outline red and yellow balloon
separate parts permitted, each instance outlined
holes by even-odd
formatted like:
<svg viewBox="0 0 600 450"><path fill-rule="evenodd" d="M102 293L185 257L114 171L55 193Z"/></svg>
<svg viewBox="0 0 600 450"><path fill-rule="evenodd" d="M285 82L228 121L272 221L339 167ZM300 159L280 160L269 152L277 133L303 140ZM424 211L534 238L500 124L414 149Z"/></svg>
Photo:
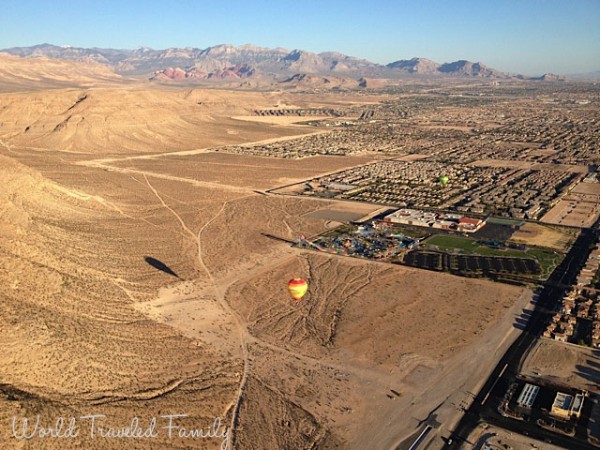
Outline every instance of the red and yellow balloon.
<svg viewBox="0 0 600 450"><path fill-rule="evenodd" d="M306 293L308 288L308 284L304 279L300 278L292 278L288 283L288 290L291 296L294 301L299 301L303 298Z"/></svg>

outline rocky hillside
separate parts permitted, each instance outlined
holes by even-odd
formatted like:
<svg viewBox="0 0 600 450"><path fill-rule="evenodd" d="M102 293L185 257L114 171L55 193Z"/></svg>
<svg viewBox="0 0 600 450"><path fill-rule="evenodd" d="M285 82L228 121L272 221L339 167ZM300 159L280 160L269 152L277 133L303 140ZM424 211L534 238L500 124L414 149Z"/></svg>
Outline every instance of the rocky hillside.
<svg viewBox="0 0 600 450"><path fill-rule="evenodd" d="M199 68L194 66L186 70L179 68L169 68L155 72L150 81L173 80L177 81L186 80L236 80L253 77L256 73L255 69L245 64L239 64L232 66L218 69L208 72Z"/></svg>
<svg viewBox="0 0 600 450"><path fill-rule="evenodd" d="M403 71L408 73L425 74L437 74L440 64L430 60L423 58L416 58L416 57L409 60L402 60L396 61L387 65L387 67L391 69Z"/></svg>
<svg viewBox="0 0 600 450"><path fill-rule="evenodd" d="M494 78L508 78L507 74L498 71L490 68L479 62L475 63L464 60L443 64L437 69L440 73L453 75L477 77Z"/></svg>
<svg viewBox="0 0 600 450"><path fill-rule="evenodd" d="M118 75L105 65L86 60L78 61L72 61L42 57L30 58L21 58L0 52L0 91L28 89L51 86L58 87L78 86L89 87L125 81Z"/></svg>

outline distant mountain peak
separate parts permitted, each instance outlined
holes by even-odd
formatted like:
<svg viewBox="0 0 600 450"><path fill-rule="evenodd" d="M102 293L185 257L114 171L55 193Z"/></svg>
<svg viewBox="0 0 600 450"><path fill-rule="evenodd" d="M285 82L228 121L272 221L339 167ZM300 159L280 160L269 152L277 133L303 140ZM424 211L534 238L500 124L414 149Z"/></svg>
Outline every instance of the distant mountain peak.
<svg viewBox="0 0 600 450"><path fill-rule="evenodd" d="M430 74L435 74L440 66L440 64L425 58L414 57L409 60L402 60L396 61L387 65L387 67L393 69L397 69L405 71L409 73Z"/></svg>
<svg viewBox="0 0 600 450"><path fill-rule="evenodd" d="M333 75L356 78L366 77L370 79L381 78L393 78L405 75L461 76L472 77L508 78L508 75L486 66L482 63L463 60L441 64L422 57L414 57L408 60L398 60L385 66L337 52L323 52L318 54L301 49L265 48L249 44L237 46L230 44L220 44L202 49L190 47L156 50L146 47L130 50L66 47L62 47L45 43L29 47L19 47L3 50L7 53L23 57L33 57L44 56L50 58L84 61L94 61L108 66L120 74L134 76L177 78L182 76L178 70L183 71L187 78L222 72L224 77L241 75L239 67L250 67L253 75L260 73L267 74L280 80L298 73L325 76Z"/></svg>
<svg viewBox="0 0 600 450"><path fill-rule="evenodd" d="M439 68L439 72L443 73L466 76L494 78L508 78L508 75L504 73L488 67L479 62L473 62L465 60L459 60L454 62L442 64Z"/></svg>
<svg viewBox="0 0 600 450"><path fill-rule="evenodd" d="M561 76L551 73L547 73L543 75L538 77L531 77L527 78L530 80L543 81L565 81L565 77Z"/></svg>

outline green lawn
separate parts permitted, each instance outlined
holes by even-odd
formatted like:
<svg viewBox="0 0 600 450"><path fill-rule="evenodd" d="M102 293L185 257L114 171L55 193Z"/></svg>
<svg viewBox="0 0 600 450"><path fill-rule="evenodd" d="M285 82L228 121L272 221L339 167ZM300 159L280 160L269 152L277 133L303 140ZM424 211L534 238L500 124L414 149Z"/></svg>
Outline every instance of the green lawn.
<svg viewBox="0 0 600 450"><path fill-rule="evenodd" d="M478 244L475 240L468 238L458 236L437 234L424 241L424 245L431 245L435 246L440 250L451 253L458 249L463 254L473 254L485 256L499 256L520 258L533 259L537 261L540 265L542 270L542 276L547 277L558 263L560 261L561 255L554 251L536 247L529 247L525 250L509 249L496 249L483 245Z"/></svg>
<svg viewBox="0 0 600 450"><path fill-rule="evenodd" d="M460 249L465 254L473 253L479 246L476 241L471 239L457 236L437 234L424 241L426 245L435 245L441 250L445 250L450 251L456 249Z"/></svg>
<svg viewBox="0 0 600 450"><path fill-rule="evenodd" d="M562 257L563 256L554 251L536 247L529 247L527 250L527 254L533 256L537 260L540 265L542 269L542 274L545 276L549 276L551 272L559 263Z"/></svg>
<svg viewBox="0 0 600 450"><path fill-rule="evenodd" d="M524 251L515 249L496 249L486 246L481 245L477 248L475 252L480 255L489 256L503 256L508 257L523 258L534 259L536 258L529 255Z"/></svg>

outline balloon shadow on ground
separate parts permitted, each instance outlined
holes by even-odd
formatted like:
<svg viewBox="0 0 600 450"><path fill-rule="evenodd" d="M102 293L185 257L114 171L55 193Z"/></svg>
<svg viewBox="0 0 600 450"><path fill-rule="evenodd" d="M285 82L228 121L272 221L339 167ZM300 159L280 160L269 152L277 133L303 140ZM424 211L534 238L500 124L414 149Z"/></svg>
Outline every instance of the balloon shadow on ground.
<svg viewBox="0 0 600 450"><path fill-rule="evenodd" d="M171 268L161 261L149 256L145 256L144 259L149 265L165 273L175 277L180 278Z"/></svg>

